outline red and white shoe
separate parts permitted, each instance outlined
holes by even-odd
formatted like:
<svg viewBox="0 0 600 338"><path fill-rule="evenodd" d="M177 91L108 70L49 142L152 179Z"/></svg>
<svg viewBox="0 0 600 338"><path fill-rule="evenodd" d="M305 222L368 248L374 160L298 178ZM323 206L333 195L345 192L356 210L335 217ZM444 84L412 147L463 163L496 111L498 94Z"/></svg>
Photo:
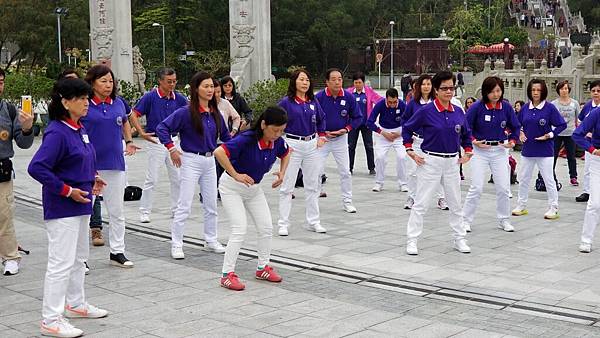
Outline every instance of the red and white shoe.
<svg viewBox="0 0 600 338"><path fill-rule="evenodd" d="M268 265L267 265L261 270L257 270L256 273L256 278L260 280L266 280L270 282L280 282L282 281L282 277L276 273L272 267Z"/></svg>
<svg viewBox="0 0 600 338"><path fill-rule="evenodd" d="M240 291L245 289L245 284L241 283L237 275L233 272L229 272L226 277L222 277L220 280L220 284L222 287L230 289L236 291Z"/></svg>

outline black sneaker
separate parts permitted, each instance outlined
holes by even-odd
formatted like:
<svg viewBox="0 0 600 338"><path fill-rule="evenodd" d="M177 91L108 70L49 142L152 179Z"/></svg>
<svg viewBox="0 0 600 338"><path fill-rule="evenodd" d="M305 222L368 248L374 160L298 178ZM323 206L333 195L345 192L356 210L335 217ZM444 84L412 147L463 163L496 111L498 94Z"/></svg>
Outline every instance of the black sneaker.
<svg viewBox="0 0 600 338"><path fill-rule="evenodd" d="M125 257L126 256L122 253L112 254L111 252L110 257L110 264L124 268L131 268L133 267L133 263Z"/></svg>
<svg viewBox="0 0 600 338"><path fill-rule="evenodd" d="M370 169L369 171L369 175L374 176L372 175L376 175L376 173L375 169Z"/></svg>
<svg viewBox="0 0 600 338"><path fill-rule="evenodd" d="M578 196L575 198L576 202L588 202L589 198L589 194L587 193L582 193L582 194Z"/></svg>
<svg viewBox="0 0 600 338"><path fill-rule="evenodd" d="M85 275L88 275L90 271L90 269L87 263L88 262L84 262L85 266Z"/></svg>

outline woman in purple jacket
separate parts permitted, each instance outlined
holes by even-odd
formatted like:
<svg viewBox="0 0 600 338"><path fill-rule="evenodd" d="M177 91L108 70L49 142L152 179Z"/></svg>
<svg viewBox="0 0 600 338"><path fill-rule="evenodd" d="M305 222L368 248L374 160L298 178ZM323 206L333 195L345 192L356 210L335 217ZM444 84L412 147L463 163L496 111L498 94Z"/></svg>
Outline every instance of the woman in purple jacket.
<svg viewBox="0 0 600 338"><path fill-rule="evenodd" d="M84 294L85 262L89 256L88 225L92 209L91 196L99 194L105 183L96 173L94 148L80 120L88 111L90 86L81 79L64 79L56 84L52 96L52 101L49 106L49 117L51 121L45 131L42 144L34 156L27 170L31 176L42 184L42 194L44 218L48 239L48 262L45 278L42 315L43 319L40 330L43 335L59 337L77 337L84 332L74 327L63 317L63 313L72 318L104 318L108 312L86 303Z"/></svg>

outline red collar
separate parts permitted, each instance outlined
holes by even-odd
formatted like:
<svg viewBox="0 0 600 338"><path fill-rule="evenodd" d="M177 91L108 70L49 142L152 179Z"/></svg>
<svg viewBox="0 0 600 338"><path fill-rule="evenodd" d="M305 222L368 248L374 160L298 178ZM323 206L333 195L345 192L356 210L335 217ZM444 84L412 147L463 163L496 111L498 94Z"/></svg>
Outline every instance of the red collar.
<svg viewBox="0 0 600 338"><path fill-rule="evenodd" d="M387 102L386 100L385 104L388 109L390 108L397 109L399 105L399 103L397 103L395 107L390 107Z"/></svg>
<svg viewBox="0 0 600 338"><path fill-rule="evenodd" d="M91 100L95 105L98 105L102 103L110 104L114 103L113 102L112 98L108 97L107 97L103 100L102 100L98 97L95 95L94 95Z"/></svg>
<svg viewBox="0 0 600 338"><path fill-rule="evenodd" d="M332 94L328 87L327 88L326 86L325 91L326 96L332 96ZM343 89L341 89L337 92L339 93L335 96L339 97L343 96Z"/></svg>
<svg viewBox="0 0 600 338"><path fill-rule="evenodd" d="M259 150L272 149L274 149L274 142L267 143L261 138L260 140L259 138L258 144Z"/></svg>
<svg viewBox="0 0 600 338"><path fill-rule="evenodd" d="M447 112L452 112L454 111L454 107L450 102L448 106L449 107L444 107L441 103L437 97L434 101L434 104L438 112L449 111Z"/></svg>
<svg viewBox="0 0 600 338"><path fill-rule="evenodd" d="M159 87L156 87L156 91L160 98L173 99L174 101L175 97L175 94L172 90L169 94L165 94L161 91Z"/></svg>
<svg viewBox="0 0 600 338"><path fill-rule="evenodd" d="M501 110L502 108L502 103L499 101L497 101L495 106L490 102L486 103L485 106L488 110L496 109L497 110Z"/></svg>
<svg viewBox="0 0 600 338"><path fill-rule="evenodd" d="M205 108L200 105L199 104L199 109L198 109L200 113L209 113L210 111L211 110L206 110Z"/></svg>
<svg viewBox="0 0 600 338"><path fill-rule="evenodd" d="M305 100L297 96L295 98L295 102L298 104L303 104L307 102L308 100L309 99Z"/></svg>
<svg viewBox="0 0 600 338"><path fill-rule="evenodd" d="M81 127L81 125L79 121L77 123L73 120L70 118L69 118L60 121L62 122L71 128L71 129L75 130L79 130Z"/></svg>

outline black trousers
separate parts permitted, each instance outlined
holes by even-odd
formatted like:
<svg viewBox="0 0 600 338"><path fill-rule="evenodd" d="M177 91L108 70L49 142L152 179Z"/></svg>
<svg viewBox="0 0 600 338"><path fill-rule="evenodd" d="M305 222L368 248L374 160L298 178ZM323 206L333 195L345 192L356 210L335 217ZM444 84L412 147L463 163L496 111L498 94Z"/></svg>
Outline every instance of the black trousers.
<svg viewBox="0 0 600 338"><path fill-rule="evenodd" d="M91 215L89 224L91 229L92 229L96 228L101 230L102 228L101 204L102 196L96 196L93 206L93 210L92 215Z"/></svg>
<svg viewBox="0 0 600 338"><path fill-rule="evenodd" d="M554 169L557 162L558 155L563 145L565 146L566 151L569 170L569 174L570 178L577 178L576 148L575 142L573 140L571 136L556 136L554 142Z"/></svg>
<svg viewBox="0 0 600 338"><path fill-rule="evenodd" d="M359 135L359 133L362 133L362 138L364 145L367 157L367 164L369 170L375 170L374 155L373 144L372 131L367 128L365 124L356 129L352 129L349 133L348 138L349 155L350 161L349 165L350 167L350 171L353 171L355 156L355 152Z"/></svg>

